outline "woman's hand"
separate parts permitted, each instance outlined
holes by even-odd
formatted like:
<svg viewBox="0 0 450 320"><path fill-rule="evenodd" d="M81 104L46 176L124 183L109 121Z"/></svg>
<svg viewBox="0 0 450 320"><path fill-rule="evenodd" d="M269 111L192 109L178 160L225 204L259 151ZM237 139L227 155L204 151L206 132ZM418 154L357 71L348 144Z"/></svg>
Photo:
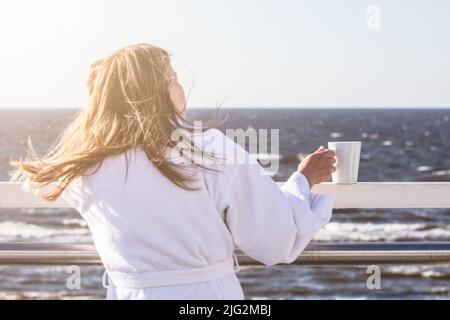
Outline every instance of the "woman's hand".
<svg viewBox="0 0 450 320"><path fill-rule="evenodd" d="M334 150L328 150L322 146L313 153L308 155L298 166L298 172L302 173L307 179L311 188L316 184L329 180L331 176L331 173L335 172L336 168L334 165L336 163L335 154Z"/></svg>

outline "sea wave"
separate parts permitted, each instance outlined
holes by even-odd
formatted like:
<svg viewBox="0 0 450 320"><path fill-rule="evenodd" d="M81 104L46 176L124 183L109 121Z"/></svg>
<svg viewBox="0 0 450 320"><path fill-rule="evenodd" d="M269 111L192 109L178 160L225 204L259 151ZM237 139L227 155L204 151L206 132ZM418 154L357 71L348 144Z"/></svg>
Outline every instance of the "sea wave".
<svg viewBox="0 0 450 320"><path fill-rule="evenodd" d="M76 237L76 242L81 242L80 237L90 237L89 229L85 228L52 228L21 222L9 221L0 223L0 241L16 241L24 239L30 239L57 238L61 240L71 239Z"/></svg>
<svg viewBox="0 0 450 320"><path fill-rule="evenodd" d="M418 278L435 279L446 280L450 280L450 271L446 268L438 268L434 266L389 266L383 268L383 277L395 277L402 276L410 278L414 277Z"/></svg>
<svg viewBox="0 0 450 320"><path fill-rule="evenodd" d="M319 231L314 238L315 241L328 241L332 242L353 241L411 241L434 240L446 241L450 239L450 227L445 225L432 224L428 223L383 223L363 222L359 223L347 222L331 222ZM91 239L91 235L86 223L83 219L65 219L62 225L65 227L55 228L22 222L12 221L4 222L0 223L0 241L38 240L46 239L57 240L64 240L89 242Z"/></svg>
<svg viewBox="0 0 450 320"><path fill-rule="evenodd" d="M314 239L318 241L400 241L443 240L450 240L450 228L447 226L434 227L424 223L361 223L339 222L331 222L320 231L316 235Z"/></svg>

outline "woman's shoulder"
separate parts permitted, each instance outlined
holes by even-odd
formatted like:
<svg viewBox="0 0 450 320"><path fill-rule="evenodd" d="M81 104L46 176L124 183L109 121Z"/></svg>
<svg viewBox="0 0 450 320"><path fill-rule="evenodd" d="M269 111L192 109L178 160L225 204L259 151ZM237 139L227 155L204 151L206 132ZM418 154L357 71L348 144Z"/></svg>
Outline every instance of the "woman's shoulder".
<svg viewBox="0 0 450 320"><path fill-rule="evenodd" d="M104 157L100 161L86 169L85 171L78 175L73 179L69 185L72 187L78 187L87 186L94 183L104 183L100 180L110 180L113 175L117 175L120 173L124 173L128 158L128 163L138 157L139 150L135 149L128 149L127 151L116 154L112 154Z"/></svg>

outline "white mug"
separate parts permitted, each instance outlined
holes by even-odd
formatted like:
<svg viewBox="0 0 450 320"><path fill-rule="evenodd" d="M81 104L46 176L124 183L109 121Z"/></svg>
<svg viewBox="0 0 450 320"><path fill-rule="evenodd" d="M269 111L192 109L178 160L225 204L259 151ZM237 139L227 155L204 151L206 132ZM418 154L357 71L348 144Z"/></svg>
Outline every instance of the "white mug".
<svg viewBox="0 0 450 320"><path fill-rule="evenodd" d="M328 149L333 150L336 154L335 159L336 157L336 171L332 175L332 179L333 183L344 184L353 184L357 182L359 167L361 148L361 141L338 141L336 142L328 142Z"/></svg>

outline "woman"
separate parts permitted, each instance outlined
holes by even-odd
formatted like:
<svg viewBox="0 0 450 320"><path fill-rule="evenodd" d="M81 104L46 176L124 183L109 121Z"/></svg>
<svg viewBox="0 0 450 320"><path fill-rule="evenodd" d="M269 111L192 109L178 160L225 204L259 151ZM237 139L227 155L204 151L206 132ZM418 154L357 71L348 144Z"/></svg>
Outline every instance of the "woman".
<svg viewBox="0 0 450 320"><path fill-rule="evenodd" d="M12 176L12 181L26 176L25 187L43 191L52 182L58 182L56 187L39 195L52 202L61 196L85 218L91 231L94 243L106 270L109 282L107 299L243 299L244 295L235 273L240 270L233 252L237 248L254 259L268 266L280 263L289 263L296 259L317 231L330 220L334 198L330 195L315 195L309 192L313 185L328 180L334 169L334 152L321 147L299 164L298 169L280 189L246 151L216 129L203 127L199 134L185 116L185 95L170 64L170 55L164 50L153 45L141 44L121 49L92 65L88 82L90 97L88 106L81 111L45 157L39 158L30 144L30 159L10 162L16 169ZM201 148L205 141L208 148Z"/></svg>

